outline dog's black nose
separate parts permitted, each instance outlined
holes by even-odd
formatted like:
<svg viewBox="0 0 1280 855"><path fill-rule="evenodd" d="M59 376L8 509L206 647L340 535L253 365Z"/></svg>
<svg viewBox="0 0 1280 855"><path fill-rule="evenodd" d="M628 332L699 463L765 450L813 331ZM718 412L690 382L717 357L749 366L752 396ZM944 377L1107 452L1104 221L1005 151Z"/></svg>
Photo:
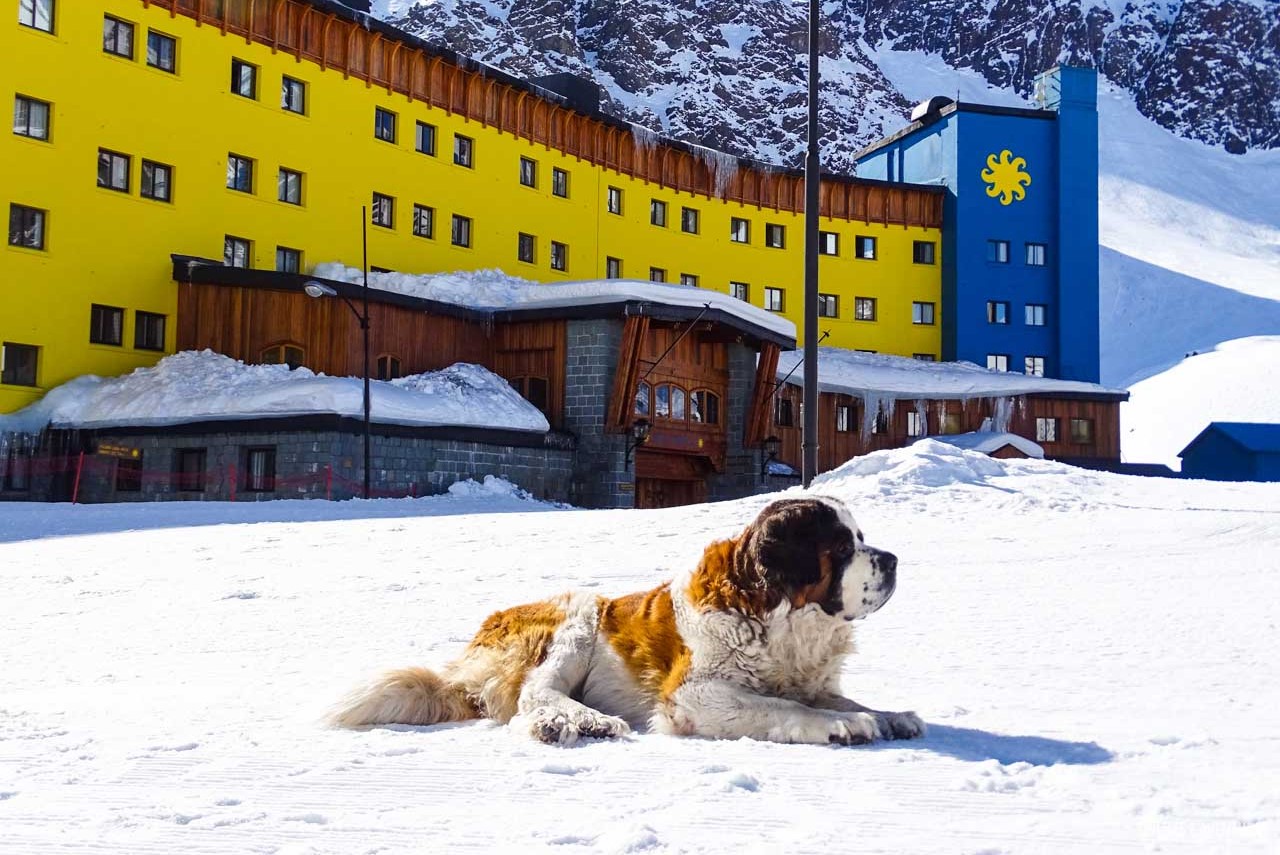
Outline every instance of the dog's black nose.
<svg viewBox="0 0 1280 855"><path fill-rule="evenodd" d="M881 551L877 554L875 563L877 568L880 572L882 577L881 589L892 589L896 584L896 572L897 560L896 556L890 553Z"/></svg>

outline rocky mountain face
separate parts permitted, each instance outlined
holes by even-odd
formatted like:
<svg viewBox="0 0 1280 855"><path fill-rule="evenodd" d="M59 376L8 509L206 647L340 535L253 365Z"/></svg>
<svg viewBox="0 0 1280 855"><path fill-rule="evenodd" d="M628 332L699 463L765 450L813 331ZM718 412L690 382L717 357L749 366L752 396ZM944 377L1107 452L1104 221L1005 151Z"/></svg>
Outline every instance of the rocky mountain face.
<svg viewBox="0 0 1280 855"><path fill-rule="evenodd" d="M952 66L974 69L989 82L1030 97L1034 75L1058 63L1088 65L1132 93L1141 111L1175 133L1242 152L1251 147L1280 148L1280 3L1257 0L1058 0L1044 5L995 0L825 0L821 45L823 156L826 169L851 172L854 151L903 123L910 106L880 70L877 57L889 50L919 50L941 55ZM596 80L603 90L602 109L673 137L770 162L799 166L805 146L806 3L801 0L414 0L373 0L373 12L401 28L525 78L566 71Z"/></svg>

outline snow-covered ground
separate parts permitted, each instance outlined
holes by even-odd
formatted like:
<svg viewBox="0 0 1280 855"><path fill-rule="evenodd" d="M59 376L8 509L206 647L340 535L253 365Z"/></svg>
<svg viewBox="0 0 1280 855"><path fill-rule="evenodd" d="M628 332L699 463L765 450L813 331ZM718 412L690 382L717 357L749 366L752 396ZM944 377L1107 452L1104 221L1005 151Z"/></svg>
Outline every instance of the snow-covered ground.
<svg viewBox="0 0 1280 855"><path fill-rule="evenodd" d="M850 501L871 542L900 555L900 589L884 609L861 625L860 649L844 678L849 694L885 709L915 708L932 726L923 741L848 748L705 741L651 735L566 749L543 746L491 723L344 732L319 728L318 714L353 683L382 667L443 661L460 650L488 611L574 587L612 595L649 587L695 559L708 540L738 531L768 498L659 511L565 511L518 499L502 484L464 488L449 497L398 501L84 506L0 504L0 852L774 852L1273 852L1280 835L1280 657L1274 604L1280 599L1280 486L1127 478L1042 462L998 461L928 441L909 449L868 455L827 476L820 489Z"/></svg>

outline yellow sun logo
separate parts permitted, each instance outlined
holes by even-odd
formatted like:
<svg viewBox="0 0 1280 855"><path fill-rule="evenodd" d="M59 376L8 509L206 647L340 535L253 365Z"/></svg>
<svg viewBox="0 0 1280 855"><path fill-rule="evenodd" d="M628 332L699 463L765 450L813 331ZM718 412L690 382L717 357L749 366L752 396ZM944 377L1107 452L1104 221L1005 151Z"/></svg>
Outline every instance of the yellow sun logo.
<svg viewBox="0 0 1280 855"><path fill-rule="evenodd" d="M986 160L988 166L980 174L983 181L987 183L986 194L993 198L999 196L1001 205L1007 205L1014 201L1021 201L1026 195L1024 186L1031 183L1031 176L1023 170L1027 163L1023 157L1014 158L1010 150L1006 149L1001 151L998 158L995 154L989 154Z"/></svg>

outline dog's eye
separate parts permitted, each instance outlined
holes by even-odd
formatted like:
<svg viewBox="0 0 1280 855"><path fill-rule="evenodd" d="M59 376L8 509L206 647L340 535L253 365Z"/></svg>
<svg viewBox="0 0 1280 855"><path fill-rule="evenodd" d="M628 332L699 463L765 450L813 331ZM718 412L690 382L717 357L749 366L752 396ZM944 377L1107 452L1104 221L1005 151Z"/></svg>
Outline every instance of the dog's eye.
<svg viewBox="0 0 1280 855"><path fill-rule="evenodd" d="M836 546L835 552L838 557L842 559L848 559L854 552L854 545L852 541L847 541L841 543Z"/></svg>

